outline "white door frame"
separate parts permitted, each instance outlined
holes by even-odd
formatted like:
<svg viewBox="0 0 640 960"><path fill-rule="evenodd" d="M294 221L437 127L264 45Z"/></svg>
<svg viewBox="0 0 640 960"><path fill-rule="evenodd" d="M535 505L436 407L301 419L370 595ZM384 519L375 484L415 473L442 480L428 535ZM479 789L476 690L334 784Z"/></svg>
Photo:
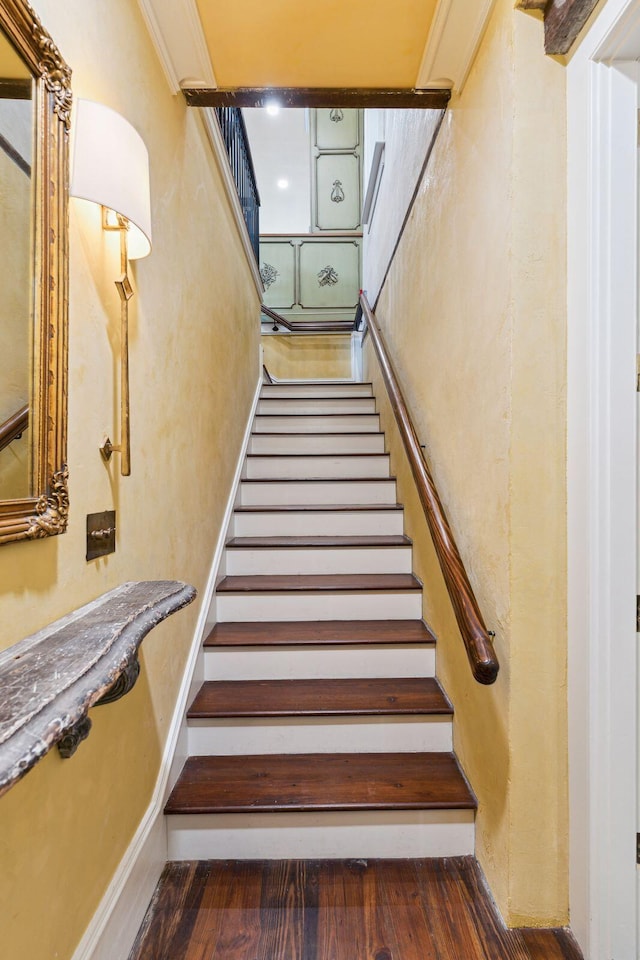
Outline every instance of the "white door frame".
<svg viewBox="0 0 640 960"><path fill-rule="evenodd" d="M637 118L640 45L640 0L609 0L568 64L568 564L570 823L570 923L587 960L637 960L635 855L637 768L635 595L636 591L636 407L635 374L638 275L637 172Z"/></svg>

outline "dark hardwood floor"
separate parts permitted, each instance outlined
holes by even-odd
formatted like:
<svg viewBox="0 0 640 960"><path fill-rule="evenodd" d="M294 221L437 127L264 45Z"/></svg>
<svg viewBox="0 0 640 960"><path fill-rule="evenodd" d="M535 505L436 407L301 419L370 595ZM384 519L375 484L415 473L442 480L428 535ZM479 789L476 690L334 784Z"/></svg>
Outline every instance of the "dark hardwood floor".
<svg viewBox="0 0 640 960"><path fill-rule="evenodd" d="M285 861L203 861L168 863L128 960L583 960L571 935L565 930L505 930L485 889L481 872L472 857L429 860Z"/></svg>

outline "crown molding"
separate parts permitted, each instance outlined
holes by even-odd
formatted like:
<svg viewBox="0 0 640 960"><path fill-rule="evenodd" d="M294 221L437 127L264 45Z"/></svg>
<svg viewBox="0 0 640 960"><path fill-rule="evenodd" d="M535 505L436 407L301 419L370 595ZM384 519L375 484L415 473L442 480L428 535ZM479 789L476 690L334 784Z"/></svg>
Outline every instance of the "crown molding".
<svg viewBox="0 0 640 960"><path fill-rule="evenodd" d="M177 94L183 86L215 88L217 84L195 0L138 0L139 5L172 93Z"/></svg>
<svg viewBox="0 0 640 960"><path fill-rule="evenodd" d="M427 41L415 85L416 89L435 88L448 88L459 94L463 87L474 59L494 4L495 0L439 0Z"/></svg>

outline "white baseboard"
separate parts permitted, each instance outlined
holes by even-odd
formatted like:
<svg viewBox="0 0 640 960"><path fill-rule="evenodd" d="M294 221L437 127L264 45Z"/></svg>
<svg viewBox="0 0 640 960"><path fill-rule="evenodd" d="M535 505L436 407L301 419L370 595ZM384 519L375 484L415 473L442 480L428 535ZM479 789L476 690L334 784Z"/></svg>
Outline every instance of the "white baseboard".
<svg viewBox="0 0 640 960"><path fill-rule="evenodd" d="M141 924L167 858L167 833L161 809L155 795L102 900L73 955L72 960L126 960Z"/></svg>
<svg viewBox="0 0 640 960"><path fill-rule="evenodd" d="M193 694L193 681L199 670L203 674L203 659L202 642L210 619L209 614L228 530L231 520L262 382L260 375L246 427L244 437L201 605L190 652L175 708L152 800L71 960L127 960L132 946L168 856L166 826L163 813L166 797L187 756L187 733L185 713Z"/></svg>

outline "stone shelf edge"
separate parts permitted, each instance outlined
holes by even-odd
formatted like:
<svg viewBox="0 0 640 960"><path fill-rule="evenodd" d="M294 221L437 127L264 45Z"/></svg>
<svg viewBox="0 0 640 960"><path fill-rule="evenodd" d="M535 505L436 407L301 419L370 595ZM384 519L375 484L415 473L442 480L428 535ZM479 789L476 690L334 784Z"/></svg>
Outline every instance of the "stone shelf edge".
<svg viewBox="0 0 640 960"><path fill-rule="evenodd" d="M89 709L95 705L113 702L131 690L139 674L138 651L142 640L154 627L175 612L192 602L196 595L196 588L178 581L142 581L125 583L12 646L0 654L0 797L57 744L63 758L70 757L90 731Z"/></svg>

